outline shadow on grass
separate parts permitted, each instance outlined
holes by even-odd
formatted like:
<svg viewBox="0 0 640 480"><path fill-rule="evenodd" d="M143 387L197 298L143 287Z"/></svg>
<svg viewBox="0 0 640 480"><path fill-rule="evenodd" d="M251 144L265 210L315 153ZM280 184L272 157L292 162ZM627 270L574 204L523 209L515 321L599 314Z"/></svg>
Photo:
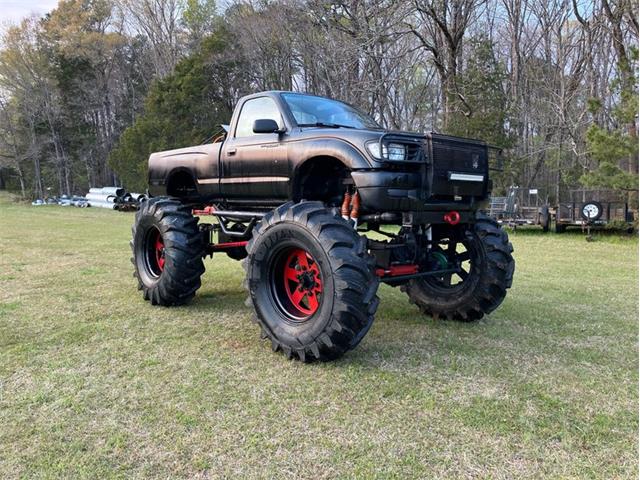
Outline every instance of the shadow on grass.
<svg viewBox="0 0 640 480"><path fill-rule="evenodd" d="M502 227L509 235L533 237L547 237L553 239L587 237L587 229L583 230L579 227L574 227L568 228L564 233L556 233L552 231L545 232L539 227L534 227L530 226L513 228L505 226ZM638 239L638 232L627 233L626 231L617 229L591 229L591 235L596 238L600 237L604 239L608 239L612 238L625 240L624 239L632 240Z"/></svg>
<svg viewBox="0 0 640 480"><path fill-rule="evenodd" d="M245 304L247 293L243 291L235 290L222 291L218 290L209 290L207 291L199 291L195 298L184 308L190 308L197 312L234 311L241 311L248 310Z"/></svg>

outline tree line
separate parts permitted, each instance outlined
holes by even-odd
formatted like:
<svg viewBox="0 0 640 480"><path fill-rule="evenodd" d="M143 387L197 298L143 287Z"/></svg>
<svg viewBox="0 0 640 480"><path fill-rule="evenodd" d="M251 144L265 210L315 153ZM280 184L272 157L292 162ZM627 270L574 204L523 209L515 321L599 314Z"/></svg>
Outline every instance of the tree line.
<svg viewBox="0 0 640 480"><path fill-rule="evenodd" d="M0 47L0 186L30 197L87 192L88 187L120 184L137 191L146 187L146 161L150 152L204 142L213 135L217 124L226 123L239 96L268 89L305 91L344 100L373 115L384 127L426 132L433 131L482 139L504 150L504 169L496 178L497 192L511 185L542 189L552 202L562 198L570 188L585 187L614 189L625 197L638 191L638 4L631 0L258 0L234 0L223 8L211 0L61 0L56 8L42 17L32 16L3 29Z"/></svg>

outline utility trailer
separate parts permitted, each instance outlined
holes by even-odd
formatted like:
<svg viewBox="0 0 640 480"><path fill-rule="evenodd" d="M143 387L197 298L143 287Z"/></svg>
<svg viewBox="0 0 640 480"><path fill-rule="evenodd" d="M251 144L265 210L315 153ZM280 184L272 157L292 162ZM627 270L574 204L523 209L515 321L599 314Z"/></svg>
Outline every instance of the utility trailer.
<svg viewBox="0 0 640 480"><path fill-rule="evenodd" d="M495 219L499 224L510 227L514 229L520 226L541 226L544 232L549 231L551 222L551 215L547 197L542 194L542 190L537 188L527 188L516 186L510 186L506 196L492 196L490 200L490 204L488 213L490 217Z"/></svg>
<svg viewBox="0 0 640 480"><path fill-rule="evenodd" d="M608 190L575 189L568 192L566 201L560 202L552 212L556 233L564 233L568 227L580 228L586 231L608 228L615 226L623 229L630 233L633 231L634 214L629 208L628 202L623 201L619 192Z"/></svg>

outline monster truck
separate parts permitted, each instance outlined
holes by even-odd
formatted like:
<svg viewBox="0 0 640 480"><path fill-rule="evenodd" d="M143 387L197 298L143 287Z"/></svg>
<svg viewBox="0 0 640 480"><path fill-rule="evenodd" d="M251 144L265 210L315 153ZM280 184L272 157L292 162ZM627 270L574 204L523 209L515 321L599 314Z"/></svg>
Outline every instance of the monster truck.
<svg viewBox="0 0 640 480"><path fill-rule="evenodd" d="M168 306L186 304L200 287L205 257L219 252L244 262L249 299L263 338L269 339L274 350L301 361L332 360L355 348L371 327L379 302L377 292L380 281L401 288L423 313L436 318L464 321L476 321L499 306L512 282L515 265L508 237L496 222L479 212L488 202L490 190L488 147L483 142L433 133L425 134L385 130L369 116L347 104L319 96L281 91L269 91L241 98L224 133L210 143L152 154L149 159L149 200L143 203L136 216L132 242L134 274L145 299L156 305Z"/></svg>

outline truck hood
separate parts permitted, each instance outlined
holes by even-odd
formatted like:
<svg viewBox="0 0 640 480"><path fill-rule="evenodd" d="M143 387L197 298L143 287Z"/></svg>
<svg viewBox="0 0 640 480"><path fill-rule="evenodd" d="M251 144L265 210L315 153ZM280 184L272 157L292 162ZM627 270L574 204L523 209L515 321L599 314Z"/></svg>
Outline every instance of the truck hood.
<svg viewBox="0 0 640 480"><path fill-rule="evenodd" d="M394 135L405 136L417 139L425 139L426 135L420 133L404 131L372 129L331 128L325 127L301 127L301 134L302 138L339 138L347 141L359 147L363 147L365 143L374 140L378 140L381 136L389 134Z"/></svg>

